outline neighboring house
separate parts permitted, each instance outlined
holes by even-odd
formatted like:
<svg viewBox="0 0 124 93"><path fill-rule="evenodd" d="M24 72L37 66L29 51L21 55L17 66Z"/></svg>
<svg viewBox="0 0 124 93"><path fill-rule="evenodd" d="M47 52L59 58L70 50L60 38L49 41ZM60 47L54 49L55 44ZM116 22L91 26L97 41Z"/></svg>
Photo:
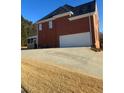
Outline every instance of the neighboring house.
<svg viewBox="0 0 124 93"><path fill-rule="evenodd" d="M35 36L31 36L27 38L27 47L30 48L37 48L37 35Z"/></svg>
<svg viewBox="0 0 124 93"><path fill-rule="evenodd" d="M47 47L91 47L100 48L99 37L99 24L98 15L97 6L95 1L93 1L74 7L69 5L65 5L61 7L60 7L54 11L38 21L37 20L38 28L37 32L38 34L37 39L38 48Z"/></svg>

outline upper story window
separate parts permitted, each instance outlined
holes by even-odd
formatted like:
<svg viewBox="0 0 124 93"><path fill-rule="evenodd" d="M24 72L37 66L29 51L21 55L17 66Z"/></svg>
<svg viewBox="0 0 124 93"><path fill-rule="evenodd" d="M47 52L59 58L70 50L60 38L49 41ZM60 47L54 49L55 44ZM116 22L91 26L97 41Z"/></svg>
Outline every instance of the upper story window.
<svg viewBox="0 0 124 93"><path fill-rule="evenodd" d="M49 21L49 29L52 29L53 28L53 24L52 21Z"/></svg>
<svg viewBox="0 0 124 93"><path fill-rule="evenodd" d="M39 31L42 30L42 24L39 24Z"/></svg>

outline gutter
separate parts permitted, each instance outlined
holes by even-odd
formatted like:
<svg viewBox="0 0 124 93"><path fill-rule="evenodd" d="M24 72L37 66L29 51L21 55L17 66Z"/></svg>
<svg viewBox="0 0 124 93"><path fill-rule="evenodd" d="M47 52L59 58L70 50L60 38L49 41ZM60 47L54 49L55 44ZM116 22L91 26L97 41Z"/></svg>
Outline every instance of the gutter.
<svg viewBox="0 0 124 93"><path fill-rule="evenodd" d="M43 23L49 21L54 20L61 17L69 15L69 16L73 15L73 12L71 11L61 14L59 14L47 19L42 20L36 23Z"/></svg>
<svg viewBox="0 0 124 93"><path fill-rule="evenodd" d="M68 18L70 21L79 19L90 16L95 14L97 12L91 12L89 13L88 13L76 16Z"/></svg>

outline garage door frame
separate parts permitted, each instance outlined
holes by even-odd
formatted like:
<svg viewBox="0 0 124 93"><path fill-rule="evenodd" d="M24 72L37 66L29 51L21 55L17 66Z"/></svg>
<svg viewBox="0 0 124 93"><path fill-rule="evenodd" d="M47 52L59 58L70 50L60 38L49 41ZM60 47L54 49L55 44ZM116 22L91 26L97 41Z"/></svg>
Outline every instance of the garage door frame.
<svg viewBox="0 0 124 93"><path fill-rule="evenodd" d="M91 47L92 44L91 39L91 33L89 32L85 32L81 33L72 34L64 35L60 35L59 38L59 46L62 47Z"/></svg>

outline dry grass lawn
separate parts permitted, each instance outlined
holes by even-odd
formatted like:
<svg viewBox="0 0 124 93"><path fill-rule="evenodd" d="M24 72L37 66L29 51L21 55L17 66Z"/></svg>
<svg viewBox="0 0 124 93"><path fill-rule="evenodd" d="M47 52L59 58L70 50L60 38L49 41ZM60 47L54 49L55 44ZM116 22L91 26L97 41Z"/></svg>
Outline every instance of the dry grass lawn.
<svg viewBox="0 0 124 93"><path fill-rule="evenodd" d="M28 93L102 93L103 89L103 83L101 79L98 79L84 75L74 72L69 71L52 65L46 64L42 62L33 62L30 60L22 60L22 69L21 73L22 85Z"/></svg>

